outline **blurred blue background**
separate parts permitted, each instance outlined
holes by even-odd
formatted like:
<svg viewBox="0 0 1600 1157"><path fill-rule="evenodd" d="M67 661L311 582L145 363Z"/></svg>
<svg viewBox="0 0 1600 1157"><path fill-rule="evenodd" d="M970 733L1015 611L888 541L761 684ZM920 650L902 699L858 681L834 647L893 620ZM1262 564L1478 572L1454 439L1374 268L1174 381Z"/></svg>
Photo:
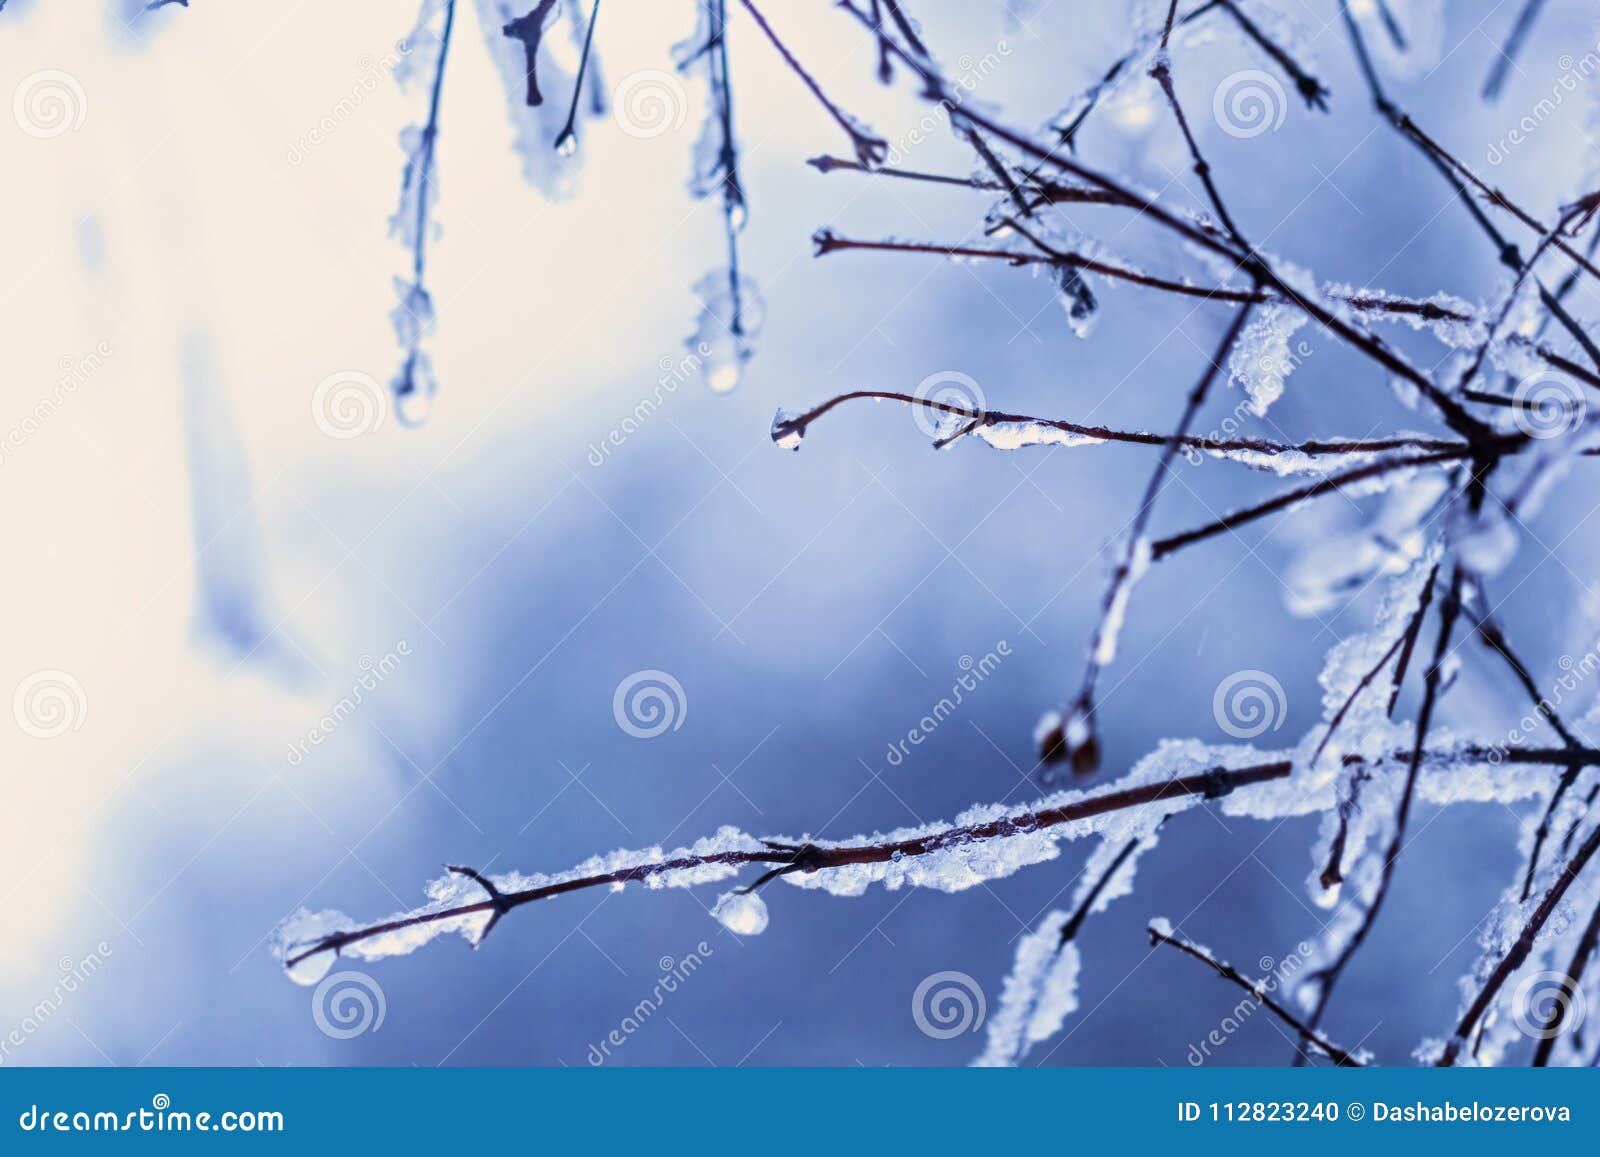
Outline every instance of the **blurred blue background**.
<svg viewBox="0 0 1600 1157"><path fill-rule="evenodd" d="M34 1021L5 1064L578 1064L654 987L662 965L708 946L704 966L614 1053L612 1064L948 1065L970 1061L981 1038L930 1039L911 1017L912 992L933 971L970 973L994 1008L1019 935L1068 896L1087 848L961 895L876 890L850 901L774 886L765 934L737 939L706 914L718 890L576 894L518 911L475 953L454 936L407 957L362 966L384 993L381 1029L333 1040L270 953L273 927L299 905L375 918L415 905L442 862L552 872L609 848L686 843L727 823L758 833L846 836L1035 796L1031 729L1078 681L1113 539L1130 517L1153 457L1137 446L997 452L973 441L936 454L903 408L860 404L817 424L797 455L770 445L771 416L856 387L909 390L936 371L970 374L993 408L1167 430L1226 319L1221 310L1110 286L1092 338L1075 339L1047 279L1003 267L853 252L813 261L811 232L979 242L986 193L816 172L803 159L848 145L740 10L728 41L751 212L741 257L765 296L767 324L743 382L726 396L691 378L595 466L589 452L635 412L694 325L693 282L722 261L719 215L685 191L704 87L671 130L638 140L604 117L586 124L578 192L555 204L524 184L474 6L463 4L441 110L437 241L430 252L440 394L429 424L330 439L311 418L313 390L335 372L388 380L398 359L386 315L406 254L384 234L400 178L399 129L420 117L424 96L383 80L312 149L295 148L410 29L411 11L375 2L246 10L205 0L143 17L14 0L0 16L0 82L60 69L82 86L82 125L46 140L2 125L5 405L20 421L66 370L106 347L70 398L4 455L0 499L11 543L2 687L42 670L71 672L87 704L76 729L51 739L5 734L0 839L8 930L0 949L0 1032ZM1182 49L1174 66L1230 205L1247 235L1327 280L1491 300L1503 271L1446 185L1372 114L1330 0L1282 0L1333 100L1329 116L1290 106L1281 130L1235 140L1205 115L1222 76L1270 64L1230 34ZM1142 928L1156 914L1237 961L1283 956L1327 917L1305 894L1315 820L1269 826L1197 810L1170 824L1135 890L1083 931L1082 1007L1033 1062L1179 1065L1237 996L1177 953L1152 954ZM1218 681L1244 667L1270 671L1287 691L1286 747L1322 717L1316 678L1326 649L1370 621L1370 599L1308 619L1288 614L1283 576L1300 547L1359 519L1355 505L1334 500L1183 554L1140 584L1100 711L1109 780L1168 735L1223 742L1209 706ZM1421 815L1387 909L1332 1005L1328 1030L1394 1064L1452 1020L1479 923L1517 868L1517 815L1493 806ZM1488 152L1598 39L1588 4L1551 4L1497 105L1476 95L1518 4L1402 4L1423 31L1413 60L1381 59L1397 98L1470 163L1547 216L1594 171L1593 76L1500 165ZM915 3L944 61L1005 51L975 95L1015 126L1038 126L1127 46L1130 6L1118 0L1021 4ZM1520 591L1504 618L1538 672L1591 645L1596 626L1589 503L1568 494L1550 503L1501 586ZM1419 427L1375 368L1308 328L1311 353L1256 434L1295 438ZM879 86L870 41L828 5L768 4L769 16L834 97L896 141L924 114L909 78ZM1083 156L1196 207L1179 140L1141 84L1083 134ZM656 68L694 23L688 1L606 8L596 38L604 85ZM1283 484L1208 461L1166 490L1154 527L1178 530ZM643 741L613 720L617 684L648 668L672 673L688 704L680 728ZM1084 210L1077 227L1147 269L1207 277L1195 258L1123 215ZM1506 674L1470 652L1444 722L1502 727L1521 712ZM936 734L896 766L885 754L999 640L1013 652ZM410 652L303 761L289 753L377 659ZM1292 1044L1262 1016L1217 1051L1213 1064L1283 1063ZM942 130L905 152L910 168L966 174L973 159ZM1386 335L1429 368L1448 351L1408 330ZM92 953L104 962L60 1001L59 978ZM1220 390L1199 424L1208 429L1240 400Z"/></svg>

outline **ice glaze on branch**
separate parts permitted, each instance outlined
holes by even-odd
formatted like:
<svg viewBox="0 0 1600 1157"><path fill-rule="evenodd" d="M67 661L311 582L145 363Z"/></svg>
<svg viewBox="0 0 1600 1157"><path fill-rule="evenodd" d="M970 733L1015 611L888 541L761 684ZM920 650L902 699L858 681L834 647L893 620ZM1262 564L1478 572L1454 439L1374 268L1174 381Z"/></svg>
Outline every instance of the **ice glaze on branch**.
<svg viewBox="0 0 1600 1157"><path fill-rule="evenodd" d="M1053 431L1080 440L1080 444L1111 442L1161 447L1175 436L1141 431L1125 431L1103 426L990 410L980 411L892 390L857 390L837 395L802 413L779 412L771 431L774 442L782 446L798 446L813 423L846 402L864 399L898 402L970 420L962 429L981 438L985 429L997 427L1024 427L1032 434L1016 439L1016 446L1059 444L1063 439L1054 439L1045 431ZM1269 458L1279 455L1303 455L1310 458L1364 455L1396 450L1445 454L1448 460L1466 457L1470 450L1465 442L1412 435L1401 435L1372 439L1319 439L1296 443L1283 443L1268 439L1201 436L1180 434L1175 438L1179 447L1222 456L1249 455L1241 460L1257 466L1256 457ZM1522 435L1505 435L1507 445L1522 440Z"/></svg>
<svg viewBox="0 0 1600 1157"><path fill-rule="evenodd" d="M317 920L318 914L299 913L282 927L281 956L290 975L309 976L302 968L322 954L336 954L381 937L472 918L495 919L530 903L585 889L640 883L656 888L679 882L686 886L727 878L746 866L767 865L778 870L768 876L821 873L858 866L894 865L947 852L963 853L1038 836L1050 841L1075 835L1070 825L1124 810L1162 803L1167 810L1186 801L1218 799L1246 789L1289 778L1297 765L1286 757L1228 767L1212 765L1191 773L1094 792L1057 792L1031 807L976 809L983 818L852 843L817 842L807 839L758 839L728 828L699 853L688 848L615 866L542 878L527 887L508 889L502 879L488 898L468 903L443 903L366 926L333 928L310 938L294 935L302 920ZM1421 762L1445 775L1470 774L1494 754L1510 765L1600 766L1600 750L1514 748L1506 752L1470 743L1426 752ZM997 877L1053 855L1036 846L1022 859L1002 860L994 870ZM451 875L478 879L470 869L451 867ZM634 853L617 853L611 859L633 859Z"/></svg>
<svg viewBox="0 0 1600 1157"><path fill-rule="evenodd" d="M1289 283L1256 253L1242 252L1237 244L1171 210L1153 198L1142 195L1095 168L1041 147L1025 135L998 123L975 108L965 108L962 115L986 133L1038 161L1137 204L1142 216L1200 247L1235 263L1239 269L1274 289L1331 332L1416 388L1439 411L1452 430L1476 443L1493 435L1492 429L1468 413L1457 400L1445 393L1433 380L1370 333L1366 333L1335 314L1313 296ZM924 100L953 107L960 103L952 94L948 83L932 66L885 36L882 43L922 79ZM872 31L877 31L869 13L864 13L850 0L841 0L841 7Z"/></svg>
<svg viewBox="0 0 1600 1157"><path fill-rule="evenodd" d="M1567 891L1600 849L1600 825L1595 825L1576 853L1567 860L1506 953L1499 960L1462 1015L1438 1062L1439 1067L1450 1067L1456 1062L1465 1043L1472 1035L1507 981L1528 957L1539 934L1559 906Z"/></svg>

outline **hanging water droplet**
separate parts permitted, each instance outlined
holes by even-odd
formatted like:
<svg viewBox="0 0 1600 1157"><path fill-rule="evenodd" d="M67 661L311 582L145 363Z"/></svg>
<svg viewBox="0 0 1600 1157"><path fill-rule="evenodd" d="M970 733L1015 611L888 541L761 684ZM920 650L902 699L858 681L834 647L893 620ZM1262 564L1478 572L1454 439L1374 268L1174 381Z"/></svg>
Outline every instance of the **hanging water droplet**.
<svg viewBox="0 0 1600 1157"><path fill-rule="evenodd" d="M780 408L776 412L771 429L771 436L774 442L779 448L794 451L799 451L805 431L803 426L797 423L798 415Z"/></svg>
<svg viewBox="0 0 1600 1157"><path fill-rule="evenodd" d="M712 391L716 393L727 393L736 388L739 383L741 375L741 366L736 358L731 358L711 367L708 372L707 381Z"/></svg>
<svg viewBox="0 0 1600 1157"><path fill-rule="evenodd" d="M330 970L337 954L330 950L316 953L286 968L287 975L292 982L304 986L316 985Z"/></svg>
<svg viewBox="0 0 1600 1157"><path fill-rule="evenodd" d="M1076 268L1067 267L1062 270L1059 281L1060 289L1059 299L1074 333L1080 339L1088 339L1098 319L1099 303L1083 273Z"/></svg>
<svg viewBox="0 0 1600 1157"><path fill-rule="evenodd" d="M569 128L562 132L555 142L555 152L563 158L570 157L576 153L578 145L577 135L573 129Z"/></svg>
<svg viewBox="0 0 1600 1157"><path fill-rule="evenodd" d="M748 210L743 200L733 200L729 205L727 211L727 217L730 225L736 231L742 231L748 219Z"/></svg>
<svg viewBox="0 0 1600 1157"><path fill-rule="evenodd" d="M731 931L742 936L758 935L766 929L769 919L767 907L759 895L752 893L727 892L720 896L712 911L713 917Z"/></svg>
<svg viewBox="0 0 1600 1157"><path fill-rule="evenodd" d="M431 414L433 400L437 390L437 381L433 373L431 361L426 352L413 348L391 384L397 418L404 425L414 427L423 424Z"/></svg>
<svg viewBox="0 0 1600 1157"><path fill-rule="evenodd" d="M431 396L412 390L396 398L396 408L397 416L403 424L414 427L424 424L431 415L433 404Z"/></svg>

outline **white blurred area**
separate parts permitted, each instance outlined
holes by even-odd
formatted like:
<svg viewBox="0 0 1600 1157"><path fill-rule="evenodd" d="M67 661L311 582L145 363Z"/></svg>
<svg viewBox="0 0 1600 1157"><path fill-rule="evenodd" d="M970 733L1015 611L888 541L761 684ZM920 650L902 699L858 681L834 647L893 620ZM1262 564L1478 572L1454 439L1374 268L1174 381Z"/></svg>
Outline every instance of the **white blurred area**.
<svg viewBox="0 0 1600 1157"><path fill-rule="evenodd" d="M442 387L431 423L412 431L390 418L372 436L333 440L312 421L311 394L325 376L352 369L387 382L399 357L386 315L407 256L385 233L400 182L399 128L421 116L426 92L402 94L390 79L362 88L411 25L408 6L374 3L258 8L203 3L150 16L142 48L77 5L15 4L2 28L5 91L40 67L65 71L83 85L82 126L46 140L0 130L0 164L10 176L4 223L6 340L0 414L17 423L50 394L64 363L100 354L98 366L2 461L0 499L15 551L4 581L8 623L0 683L8 691L36 670L65 670L82 684L87 708L75 730L46 741L0 727L5 778L0 840L8 919L0 960L17 977L95 883L86 873L94 852L137 833L108 833L101 822L107 801L150 793L163 768L208 742L227 753L188 771L230 798L287 770L282 755L356 679L360 658L427 641L429 608L402 605L415 575L452 571L426 544L453 506L517 506L516 478L560 469L539 461L548 433L594 402L599 386L645 372L680 342L693 317L687 277L719 226L712 210L685 197L686 150L699 114L654 140L631 140L603 121L583 133L588 167L579 199L552 206L521 181L504 112L470 3L462 3L444 94L439 156L441 234L429 257L440 322L431 346ZM251 653L210 645L197 623L198 544L222 571L250 562L252 527L267 568L249 593L275 637ZM186 428L185 345L207 343L214 380L194 383L238 437L198 485L226 488L196 524ZM687 31L662 8L606 15L604 77L663 64L667 44ZM369 739L348 753L331 794L356 799L391 762ZM355 91L361 102L320 144L305 145L306 134ZM405 726L428 730L430 696L412 691ZM740 84L755 116L762 77ZM285 678L284 643L302 678ZM440 716L452 691L439 679Z"/></svg>
<svg viewBox="0 0 1600 1157"><path fill-rule="evenodd" d="M0 875L8 926L0 942L0 1005L23 1011L52 986L58 964L113 941L124 992L149 985L149 936L207 939L206 926L152 916L179 896L226 907L242 868L264 912L284 913L348 856L296 856L300 826L355 832L404 826L403 803L422 788L411 745L447 750L496 700L463 703L477 648L497 633L495 606L478 608L446 639L431 616L472 607L472 585L596 440L628 414L693 327L692 281L722 260L721 224L714 206L687 197L688 152L703 115L701 86L668 132L640 140L603 117L581 129L586 165L576 199L553 205L523 181L473 3L461 3L443 96L437 164L439 236L429 246L429 280L440 319L429 346L441 387L429 424L330 439L312 419L312 392L328 375L355 370L386 384L400 357L387 316L409 255L386 234L401 182L400 128L424 117L426 86L405 94L383 73L414 18L411 6L372 2L256 9L207 2L133 18L137 36L98 10L13 0L0 28L0 85L8 94L37 70L61 71L82 87L81 125L44 140L0 125L0 161L10 186L0 238L8 269L0 421L19 424L50 394L68 361L96 363L0 464L0 504L16 550L5 577L6 627L0 684L7 692L38 671L67 672L83 691L69 731L46 740L1 727ZM748 182L768 164L793 175L828 127L764 44L748 38L737 70ZM689 6L647 5L605 13L598 75L608 89L635 70L669 68L668 47L693 29ZM297 767L285 757L376 660L404 641L411 650L403 685ZM755 179L756 239L775 238L790 262L809 255L809 216L765 226L781 199ZM227 646L206 616L204 583L222 581L234 610L266 634ZM198 983L220 961L167 946L153 955ZM733 403L759 441L775 403L770 396ZM845 23L788 28L796 46L827 47ZM382 904L411 904L420 876L397 878ZM94 1059L58 1023L42 1036L67 1040L65 1056ZM257 917L257 973L271 923ZM469 550L450 550L465 526ZM333 115L355 93L354 113Z"/></svg>

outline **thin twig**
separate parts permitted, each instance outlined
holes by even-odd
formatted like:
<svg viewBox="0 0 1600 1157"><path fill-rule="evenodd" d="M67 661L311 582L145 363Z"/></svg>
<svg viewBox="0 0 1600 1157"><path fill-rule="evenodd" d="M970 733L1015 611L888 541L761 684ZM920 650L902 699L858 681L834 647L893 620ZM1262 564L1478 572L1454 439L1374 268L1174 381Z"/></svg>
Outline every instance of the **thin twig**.
<svg viewBox="0 0 1600 1157"><path fill-rule="evenodd" d="M1329 1040L1319 1032L1303 1022L1268 993L1262 984L1250 980L1232 966L1214 956L1207 949L1180 936L1163 931L1157 924L1153 923L1147 927L1152 946L1167 944L1212 968L1220 977L1242 988L1257 1001L1341 1067L1363 1067L1363 1062L1359 1058Z"/></svg>

